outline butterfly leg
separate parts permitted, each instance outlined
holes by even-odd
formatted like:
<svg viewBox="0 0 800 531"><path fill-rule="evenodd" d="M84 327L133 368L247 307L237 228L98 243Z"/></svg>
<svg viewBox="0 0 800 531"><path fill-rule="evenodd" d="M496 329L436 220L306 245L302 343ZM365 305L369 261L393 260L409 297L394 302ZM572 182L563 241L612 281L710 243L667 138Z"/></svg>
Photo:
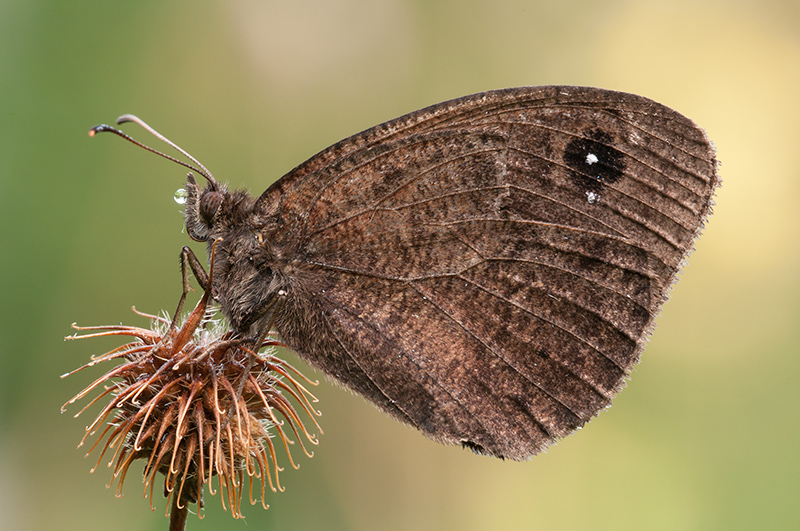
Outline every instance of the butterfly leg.
<svg viewBox="0 0 800 531"><path fill-rule="evenodd" d="M171 328L177 328L177 323L187 296L192 289L190 285L189 276L189 268L191 270L198 283L204 292L209 288L209 277L202 265L194 253L188 246L184 246L181 251L180 256L182 283L182 294L172 320Z"/></svg>

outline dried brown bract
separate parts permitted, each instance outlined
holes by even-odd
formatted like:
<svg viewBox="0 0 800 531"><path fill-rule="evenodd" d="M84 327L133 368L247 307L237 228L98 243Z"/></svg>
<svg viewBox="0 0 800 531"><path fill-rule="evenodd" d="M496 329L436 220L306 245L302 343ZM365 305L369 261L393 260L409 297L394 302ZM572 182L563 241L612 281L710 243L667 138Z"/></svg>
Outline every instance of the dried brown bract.
<svg viewBox="0 0 800 531"><path fill-rule="evenodd" d="M117 496L121 495L126 474L135 460L144 459L143 481L146 495L152 499L157 472L164 475L164 495L170 499L174 520L180 512L185 519L188 504L195 503L202 510L204 486L213 495L219 489L222 503L237 518L242 517L241 504L246 479L251 504L255 504L253 478L260 479L260 493L255 492L266 509L265 489L281 490L276 446L283 446L292 466L297 469L289 448L296 440L306 455L311 456L302 439L317 445L316 437L306 429L300 413L311 419L315 429L321 431L314 417L320 414L311 404L317 400L303 385L311 382L290 365L272 355L271 350L278 342L266 338L260 346L270 348L264 353L256 353L239 340L207 310L207 293L181 326L162 317L139 313L152 321L152 329L124 326L72 327L95 332L66 339L111 336L130 336L133 340L103 355L93 357L91 362L65 376L104 362L123 361L68 401L61 410L98 389L102 390L76 417L91 405L111 397L109 402L87 429L80 446L93 434L102 431L89 453L100 446L99 464L107 453L114 452L108 467L113 467L113 481L118 479ZM218 486L212 484L216 475Z"/></svg>

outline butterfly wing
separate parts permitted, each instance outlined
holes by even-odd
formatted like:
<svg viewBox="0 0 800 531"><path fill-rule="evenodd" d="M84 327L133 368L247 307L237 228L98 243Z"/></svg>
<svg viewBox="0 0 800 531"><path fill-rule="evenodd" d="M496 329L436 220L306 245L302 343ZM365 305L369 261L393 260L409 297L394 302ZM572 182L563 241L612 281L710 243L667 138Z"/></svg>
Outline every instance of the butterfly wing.
<svg viewBox="0 0 800 531"><path fill-rule="evenodd" d="M284 340L312 363L397 417L437 440L512 459L526 459L583 424L610 404L636 361L669 288L708 215L717 178L714 151L703 131L677 112L642 97L592 88L534 87L487 92L435 105L370 129L330 147L281 179L259 198L256 209L272 228L265 239L298 263L296 302L277 322Z"/></svg>

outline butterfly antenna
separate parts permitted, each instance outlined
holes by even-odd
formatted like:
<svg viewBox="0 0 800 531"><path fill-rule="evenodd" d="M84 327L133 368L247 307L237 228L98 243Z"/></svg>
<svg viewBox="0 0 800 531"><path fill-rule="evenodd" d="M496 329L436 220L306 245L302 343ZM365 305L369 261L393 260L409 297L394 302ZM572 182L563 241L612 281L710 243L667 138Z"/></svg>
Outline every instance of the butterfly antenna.
<svg viewBox="0 0 800 531"><path fill-rule="evenodd" d="M89 136L92 137L97 133L104 132L111 132L142 148L187 168L203 176L214 190L219 188L217 182L210 171L201 163L187 152L151 127L137 116L130 114L126 114L121 116L116 120L117 124L129 122L134 122L159 139L167 144L190 160L195 166L155 149L140 142L116 128L105 124L101 124L93 127L89 130Z"/></svg>

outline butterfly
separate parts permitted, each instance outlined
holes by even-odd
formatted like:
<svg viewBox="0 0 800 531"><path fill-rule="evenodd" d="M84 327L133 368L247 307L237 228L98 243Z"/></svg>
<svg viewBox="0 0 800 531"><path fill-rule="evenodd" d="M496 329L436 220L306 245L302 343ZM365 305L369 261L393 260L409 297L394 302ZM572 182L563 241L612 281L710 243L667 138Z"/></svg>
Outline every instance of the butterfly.
<svg viewBox="0 0 800 531"><path fill-rule="evenodd" d="M384 123L336 143L289 172L258 197L221 185L205 167L178 147L196 166L187 165L207 181L202 187L190 172L185 186L187 234L215 249L211 294L241 337L262 338L271 331L312 365L400 421L441 443L461 445L479 453L517 460L527 459L581 426L611 404L637 362L667 294L710 213L719 179L714 149L704 131L679 113L641 96L594 88L546 85L489 91L437 104ZM185 251L200 284L210 280L193 254ZM117 122L136 121L162 138L139 119L127 114ZM92 129L126 135L107 125Z"/></svg>

